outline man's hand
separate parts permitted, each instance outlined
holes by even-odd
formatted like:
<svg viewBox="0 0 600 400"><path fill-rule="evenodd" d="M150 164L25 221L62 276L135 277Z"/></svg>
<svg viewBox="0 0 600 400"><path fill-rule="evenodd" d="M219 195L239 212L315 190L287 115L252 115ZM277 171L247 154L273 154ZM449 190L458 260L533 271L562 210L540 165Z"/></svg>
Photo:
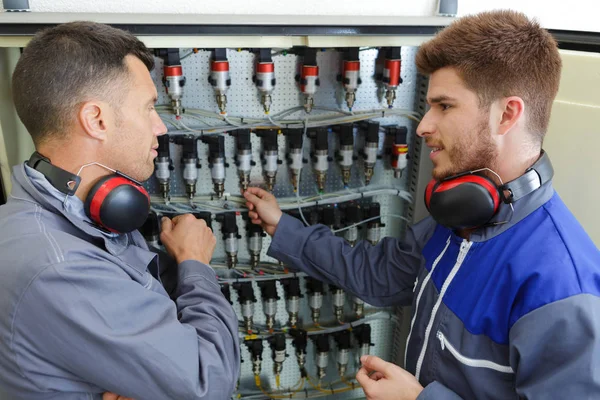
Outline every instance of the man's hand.
<svg viewBox="0 0 600 400"><path fill-rule="evenodd" d="M216 239L211 229L207 227L206 222L201 219L197 219L191 214L183 214L171 219L163 217L161 221L162 225L160 238L168 253L176 260L178 264L186 260L196 260L208 265L210 263L216 244Z"/></svg>
<svg viewBox="0 0 600 400"><path fill-rule="evenodd" d="M271 236L273 236L282 215L282 212L278 205L275 197L270 193L262 189L255 187L250 187L244 192L244 196L247 200L246 205L250 211L249 214L252 223L261 225L264 230Z"/></svg>
<svg viewBox="0 0 600 400"><path fill-rule="evenodd" d="M415 400L423 389L421 385L413 375L396 365L385 361L380 358L375 356L368 355L361 357L362 366L356 376L356 380L360 383L368 400Z"/></svg>
<svg viewBox="0 0 600 400"><path fill-rule="evenodd" d="M135 400L131 398L125 398L127 397L120 396L114 393L109 392L105 392L103 395L102 400Z"/></svg>

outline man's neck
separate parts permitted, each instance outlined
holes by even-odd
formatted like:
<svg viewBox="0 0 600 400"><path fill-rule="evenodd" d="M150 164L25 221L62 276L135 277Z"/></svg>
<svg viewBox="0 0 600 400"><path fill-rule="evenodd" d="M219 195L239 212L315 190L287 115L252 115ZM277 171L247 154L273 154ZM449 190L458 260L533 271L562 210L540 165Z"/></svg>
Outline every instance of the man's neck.
<svg viewBox="0 0 600 400"><path fill-rule="evenodd" d="M81 180L78 188L75 194L80 199L85 202L87 196L92 187L98 179L109 174L109 171L99 166L94 165L81 169L83 165L93 162L100 162L100 160L96 160L82 152L76 151L70 151L66 150L66 146L61 146L59 150L54 146L46 146L42 145L37 148L38 152L51 160L52 164L71 173L76 174L81 170L79 174Z"/></svg>
<svg viewBox="0 0 600 400"><path fill-rule="evenodd" d="M496 168L495 172L498 173L503 183L509 182L519 177L538 160L541 154L541 148L538 144L534 144L528 139L523 139L523 137L530 137L530 133L520 135L515 135L499 146L500 152L496 161Z"/></svg>

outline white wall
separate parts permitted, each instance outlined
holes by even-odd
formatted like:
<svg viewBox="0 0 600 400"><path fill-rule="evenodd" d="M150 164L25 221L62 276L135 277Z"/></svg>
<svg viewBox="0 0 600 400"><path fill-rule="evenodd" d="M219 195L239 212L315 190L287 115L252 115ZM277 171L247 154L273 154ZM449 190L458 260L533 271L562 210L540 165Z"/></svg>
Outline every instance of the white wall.
<svg viewBox="0 0 600 400"><path fill-rule="evenodd" d="M272 14L295 15L411 15L428 16L432 15L437 0L423 0L413 1L401 0L393 2L389 0L346 0L342 1L322 0L306 0L302 1L280 0L232 0L226 1L178 0L100 0L30 0L31 11L56 12L85 12L150 13L188 13L211 14L250 14L267 15Z"/></svg>
<svg viewBox="0 0 600 400"><path fill-rule="evenodd" d="M429 16L434 15L438 0L316 0L293 1L289 0L230 0L226 2L189 0L101 0L30 0L31 11L48 12L92 12L125 13L186 13L209 14L250 14L267 15L272 14L295 15L343 15ZM549 1L545 0L458 0L459 8L457 12L461 15L499 8L508 8L518 10L538 19L546 28L600 32L600 25L597 21L598 0Z"/></svg>

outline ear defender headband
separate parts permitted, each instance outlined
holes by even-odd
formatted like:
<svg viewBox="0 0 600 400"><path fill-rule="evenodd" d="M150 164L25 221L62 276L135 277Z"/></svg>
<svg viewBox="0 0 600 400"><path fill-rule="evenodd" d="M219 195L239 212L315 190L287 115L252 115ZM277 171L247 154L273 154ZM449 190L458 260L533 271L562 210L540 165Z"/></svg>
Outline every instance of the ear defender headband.
<svg viewBox="0 0 600 400"><path fill-rule="evenodd" d="M425 204L432 217L440 224L454 230L469 229L508 222L490 222L497 213L501 203L509 204L512 209L512 203L538 189L552 178L554 173L552 165L546 153L542 151L541 158L522 175L514 180L499 186L489 178L484 175L484 171L491 172L499 178L496 173L486 168L479 170L467 172L452 176L441 181L431 180L425 189Z"/></svg>
<svg viewBox="0 0 600 400"><path fill-rule="evenodd" d="M83 168L93 165L98 165L114 173L104 177L94 184L87 196L85 202L85 213L97 226L114 233L127 233L135 230L142 226L146 219L150 210L150 199L149 195L141 183L121 172L117 171L98 163L92 163L82 166L77 175L71 173L51 164L50 160L39 153L35 151L26 164L42 173L55 188L65 194L65 203L68 196L74 195L81 181L80 173Z"/></svg>

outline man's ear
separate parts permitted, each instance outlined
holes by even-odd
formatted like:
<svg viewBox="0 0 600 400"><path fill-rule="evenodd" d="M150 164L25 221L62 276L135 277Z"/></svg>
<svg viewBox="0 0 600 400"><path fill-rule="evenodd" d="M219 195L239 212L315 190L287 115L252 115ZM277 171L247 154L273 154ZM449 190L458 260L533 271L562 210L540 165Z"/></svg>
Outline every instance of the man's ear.
<svg viewBox="0 0 600 400"><path fill-rule="evenodd" d="M520 121L524 113L524 103L521 97L516 96L512 96L502 99L499 104L501 114L497 132L500 135L505 135Z"/></svg>
<svg viewBox="0 0 600 400"><path fill-rule="evenodd" d="M82 104L79 109L78 118L80 125L87 135L95 139L103 141L108 137L108 123L110 119L108 111L109 109L108 104L98 101L90 101Z"/></svg>

